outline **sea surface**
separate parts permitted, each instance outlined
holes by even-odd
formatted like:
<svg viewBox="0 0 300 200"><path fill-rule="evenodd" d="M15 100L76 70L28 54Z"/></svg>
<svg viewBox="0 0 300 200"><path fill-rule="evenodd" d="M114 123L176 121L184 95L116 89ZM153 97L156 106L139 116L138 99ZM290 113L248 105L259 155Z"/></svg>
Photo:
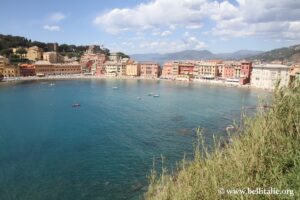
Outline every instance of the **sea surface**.
<svg viewBox="0 0 300 200"><path fill-rule="evenodd" d="M176 168L176 163L180 161L184 155L192 156L195 139L195 129L200 126L204 129L204 135L208 146L212 144L213 134L217 136L226 136L225 128L235 120L240 120L241 110L250 110L257 105L258 97L265 97L266 92L232 87L212 86L192 83L148 80L63 80L59 81L32 81L13 83L0 83L0 200L98 200L139 199L147 187L147 178L155 160L157 168L161 167L161 154L164 158L164 165L171 171ZM71 107L78 102L81 107ZM151 93L160 97L147 96Z"/></svg>

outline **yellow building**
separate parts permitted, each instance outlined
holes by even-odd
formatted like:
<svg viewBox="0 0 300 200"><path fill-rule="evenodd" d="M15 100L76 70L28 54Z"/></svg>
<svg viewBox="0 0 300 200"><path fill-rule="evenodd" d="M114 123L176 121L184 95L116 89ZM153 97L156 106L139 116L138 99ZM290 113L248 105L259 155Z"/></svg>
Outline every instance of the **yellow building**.
<svg viewBox="0 0 300 200"><path fill-rule="evenodd" d="M78 62L68 63L60 63L54 64L47 61L39 61L34 64L35 70L36 75L39 76L58 75L81 74L81 67L79 63Z"/></svg>
<svg viewBox="0 0 300 200"><path fill-rule="evenodd" d="M35 72L37 76L42 76L53 75L55 74L55 70L53 64L49 63L51 62L45 61L37 61L37 63L36 61L34 65L35 69Z"/></svg>
<svg viewBox="0 0 300 200"><path fill-rule="evenodd" d="M134 63L130 64L127 64L126 67L126 75L129 76L140 76L140 64L138 63Z"/></svg>
<svg viewBox="0 0 300 200"><path fill-rule="evenodd" d="M222 65L222 63L217 61L209 61L205 62L201 61L202 62L197 62L194 69L194 76L200 78L216 78L219 74L219 69Z"/></svg>
<svg viewBox="0 0 300 200"><path fill-rule="evenodd" d="M27 51L26 58L33 61L42 60L43 56L43 49L40 48L36 46L33 46L27 49Z"/></svg>
<svg viewBox="0 0 300 200"><path fill-rule="evenodd" d="M10 65L6 65L4 68L3 72L3 76L6 77L16 77L20 76L20 71L18 66Z"/></svg>
<svg viewBox="0 0 300 200"><path fill-rule="evenodd" d="M8 65L8 59L6 57L0 56L0 76L1 74L4 75L4 70L6 65Z"/></svg>
<svg viewBox="0 0 300 200"><path fill-rule="evenodd" d="M74 62L70 63L62 63L54 64L55 71L55 75L60 75L77 74L81 74L81 65L77 62Z"/></svg>
<svg viewBox="0 0 300 200"><path fill-rule="evenodd" d="M50 62L51 63L56 63L63 62L63 55L62 57L59 53L52 51L54 52L45 52L43 55L43 60L46 61Z"/></svg>

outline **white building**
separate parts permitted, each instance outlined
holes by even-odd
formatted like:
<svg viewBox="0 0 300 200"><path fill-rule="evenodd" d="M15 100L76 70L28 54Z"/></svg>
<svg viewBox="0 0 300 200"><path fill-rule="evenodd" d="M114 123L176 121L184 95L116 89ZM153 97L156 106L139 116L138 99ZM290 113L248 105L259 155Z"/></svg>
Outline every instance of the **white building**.
<svg viewBox="0 0 300 200"><path fill-rule="evenodd" d="M289 74L290 66L279 64L257 64L259 65L254 65L253 68L251 78L251 85L258 88L269 89L274 89L275 85L276 85L277 81L280 81L280 86L287 86L289 82Z"/></svg>
<svg viewBox="0 0 300 200"><path fill-rule="evenodd" d="M115 62L109 61L104 64L105 68L106 75L109 76L121 76L126 75L126 65L125 63Z"/></svg>

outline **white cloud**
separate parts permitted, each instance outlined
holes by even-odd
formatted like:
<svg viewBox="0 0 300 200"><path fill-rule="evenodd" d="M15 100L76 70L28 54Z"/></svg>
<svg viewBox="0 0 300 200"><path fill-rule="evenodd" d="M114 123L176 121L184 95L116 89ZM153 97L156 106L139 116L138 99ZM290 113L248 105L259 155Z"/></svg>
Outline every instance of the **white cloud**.
<svg viewBox="0 0 300 200"><path fill-rule="evenodd" d="M234 6L228 2L222 2L218 11L210 17L216 21L216 26L212 29L211 33L218 36L225 37L239 37L252 36L261 37L269 39L280 40L282 39L287 40L299 40L300 36L299 32L300 28L300 1L290 0L263 0L265 1L257 0L237 0L238 4ZM231 13L229 14L223 14L225 13Z"/></svg>
<svg viewBox="0 0 300 200"><path fill-rule="evenodd" d="M53 13L48 17L49 21L54 22L58 22L66 18L66 17L63 13L59 12L54 12L56 13Z"/></svg>
<svg viewBox="0 0 300 200"><path fill-rule="evenodd" d="M104 28L107 32L115 34L125 30L134 29L145 29L159 27L169 27L172 31L178 24L183 26L188 23L185 22L194 23L204 18L207 14L208 10L204 9L201 9L201 5L210 4L207 0L155 0L148 3L142 3L132 8L125 8L121 9L117 8L113 9L108 12L98 16L93 20L93 23L98 26Z"/></svg>
<svg viewBox="0 0 300 200"><path fill-rule="evenodd" d="M199 29L205 27L207 20L212 20L212 28L207 32L207 36L212 35L218 36L223 39L233 37L247 37L249 36L262 37L267 39L300 40L300 0L236 0L235 4L225 0L220 1L200 0L153 0L146 3L142 3L132 8L116 8L96 17L93 22L97 26L104 28L107 32L116 34L122 31L132 30L137 31L148 29L167 29L174 32L175 28L180 29ZM153 35L161 35L157 31Z"/></svg>
<svg viewBox="0 0 300 200"><path fill-rule="evenodd" d="M141 41L141 42L138 46L141 50L142 48L142 52L148 53L155 52L163 53L174 52L184 50L186 49L186 44L182 41L178 40L174 41L164 40L157 39L159 40L153 40Z"/></svg>
<svg viewBox="0 0 300 200"><path fill-rule="evenodd" d="M58 31L56 32L61 31L61 28L59 26L53 25L54 26L49 25L45 25L42 27L46 30L53 31Z"/></svg>
<svg viewBox="0 0 300 200"><path fill-rule="evenodd" d="M164 30L161 34L161 36L167 36L172 34L172 32L167 30L165 32Z"/></svg>
<svg viewBox="0 0 300 200"><path fill-rule="evenodd" d="M163 53L173 52L191 49L197 49L197 50L206 48L207 46L204 42L200 41L197 37L190 35L185 35L182 39L174 40L167 39L163 38L155 39L143 39L139 41L135 41L135 42L142 53L143 52L148 53L152 52L156 52ZM127 42L123 43L127 45Z"/></svg>
<svg viewBox="0 0 300 200"><path fill-rule="evenodd" d="M152 35L157 36L163 36L161 37L167 36L172 34L172 31L168 30L162 31L162 32L158 30L154 30L156 31L152 32Z"/></svg>
<svg viewBox="0 0 300 200"><path fill-rule="evenodd" d="M201 24L189 24L191 25L186 25L185 28L188 29L200 29L204 26Z"/></svg>

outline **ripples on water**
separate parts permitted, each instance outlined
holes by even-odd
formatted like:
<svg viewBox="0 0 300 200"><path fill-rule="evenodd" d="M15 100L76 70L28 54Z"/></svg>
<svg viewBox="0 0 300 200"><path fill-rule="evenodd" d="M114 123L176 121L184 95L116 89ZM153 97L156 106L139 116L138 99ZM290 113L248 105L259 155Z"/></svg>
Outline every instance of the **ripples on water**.
<svg viewBox="0 0 300 200"><path fill-rule="evenodd" d="M76 81L53 81L0 84L0 102L1 108L0 123L0 199L28 199L32 200L61 199L67 200L120 199L136 199L146 190L147 178L154 158L158 164L162 154L165 158L166 165L171 169L183 157L184 153L191 154L195 129L199 126L204 128L208 146L212 140L212 133L224 136L224 128L235 119L239 119L242 106L256 106L257 96L265 94L256 91L234 88L196 85L187 83L176 83L160 81L122 80L90 80ZM72 109L73 102L80 103L80 107ZM154 98L148 93L159 94L159 98Z"/></svg>

